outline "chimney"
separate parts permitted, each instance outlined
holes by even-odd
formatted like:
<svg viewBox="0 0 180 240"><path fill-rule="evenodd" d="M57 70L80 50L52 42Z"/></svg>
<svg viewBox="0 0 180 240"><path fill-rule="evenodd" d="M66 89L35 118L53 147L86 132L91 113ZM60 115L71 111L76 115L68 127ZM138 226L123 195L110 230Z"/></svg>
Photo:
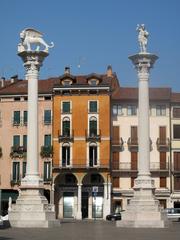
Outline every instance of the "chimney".
<svg viewBox="0 0 180 240"><path fill-rule="evenodd" d="M0 87L4 87L5 85L5 79L6 78L2 77L0 79Z"/></svg>
<svg viewBox="0 0 180 240"><path fill-rule="evenodd" d="M111 65L108 65L106 74L107 74L108 77L112 77L113 74Z"/></svg>
<svg viewBox="0 0 180 240"><path fill-rule="evenodd" d="M11 83L13 83L17 81L18 81L18 75L15 75L11 77Z"/></svg>
<svg viewBox="0 0 180 240"><path fill-rule="evenodd" d="M65 67L64 74L70 74L70 67Z"/></svg>

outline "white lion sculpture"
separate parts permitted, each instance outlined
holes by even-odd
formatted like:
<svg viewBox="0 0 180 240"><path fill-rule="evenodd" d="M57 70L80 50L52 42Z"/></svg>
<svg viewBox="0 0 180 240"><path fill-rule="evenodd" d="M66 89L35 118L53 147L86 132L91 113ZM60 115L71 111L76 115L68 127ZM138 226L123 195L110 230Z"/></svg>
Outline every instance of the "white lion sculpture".
<svg viewBox="0 0 180 240"><path fill-rule="evenodd" d="M48 52L48 49L54 47L54 43L52 41L50 46L42 39L43 34L36 30L35 29L27 28L28 29L24 29L20 34L20 36L22 43L20 45L24 47L24 49L28 51L32 51L31 46L33 44L37 45L35 50L38 51L40 50L40 46L44 46L45 47L44 51Z"/></svg>

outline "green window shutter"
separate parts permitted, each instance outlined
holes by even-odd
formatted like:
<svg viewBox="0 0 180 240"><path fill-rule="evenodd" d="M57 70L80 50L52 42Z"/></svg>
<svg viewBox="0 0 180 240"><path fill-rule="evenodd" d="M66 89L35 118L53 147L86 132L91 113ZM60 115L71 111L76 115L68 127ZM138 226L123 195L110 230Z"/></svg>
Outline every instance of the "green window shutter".
<svg viewBox="0 0 180 240"><path fill-rule="evenodd" d="M14 135L13 138L13 146L20 146L20 136L18 135Z"/></svg>
<svg viewBox="0 0 180 240"><path fill-rule="evenodd" d="M27 124L28 116L28 112L26 111L24 111L23 117L23 121L25 125Z"/></svg>
<svg viewBox="0 0 180 240"><path fill-rule="evenodd" d="M13 120L14 124L15 124L19 125L20 123L20 111L14 111L14 119Z"/></svg>
<svg viewBox="0 0 180 240"><path fill-rule="evenodd" d="M63 113L70 113L70 102L63 102L62 106L63 108Z"/></svg>
<svg viewBox="0 0 180 240"><path fill-rule="evenodd" d="M13 162L13 181L17 181L20 180L20 168L19 170L20 163L18 162Z"/></svg>
<svg viewBox="0 0 180 240"><path fill-rule="evenodd" d="M44 146L51 146L51 135L45 135L44 138Z"/></svg>
<svg viewBox="0 0 180 240"><path fill-rule="evenodd" d="M51 110L45 110L44 113L44 123L51 123Z"/></svg>
<svg viewBox="0 0 180 240"><path fill-rule="evenodd" d="M23 147L27 148L27 135L23 135Z"/></svg>
<svg viewBox="0 0 180 240"><path fill-rule="evenodd" d="M90 125L89 123L90 131L90 135L97 135L97 121L95 120L90 120Z"/></svg>
<svg viewBox="0 0 180 240"><path fill-rule="evenodd" d="M70 136L70 121L63 121L63 136Z"/></svg>
<svg viewBox="0 0 180 240"><path fill-rule="evenodd" d="M27 162L23 162L23 169L22 173L23 177L24 178L26 174L26 170Z"/></svg>
<svg viewBox="0 0 180 240"><path fill-rule="evenodd" d="M90 101L89 111L95 113L97 112L97 101Z"/></svg>

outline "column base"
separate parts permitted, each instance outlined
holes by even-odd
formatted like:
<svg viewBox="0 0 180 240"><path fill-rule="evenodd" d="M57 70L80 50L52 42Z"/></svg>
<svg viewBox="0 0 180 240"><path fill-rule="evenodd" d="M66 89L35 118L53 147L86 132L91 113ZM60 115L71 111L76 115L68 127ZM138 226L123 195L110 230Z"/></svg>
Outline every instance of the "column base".
<svg viewBox="0 0 180 240"><path fill-rule="evenodd" d="M149 177L148 177L144 179L138 177L135 181L134 194L134 196L127 207L127 210L124 212L122 212L122 219L121 221L117 221L116 225L117 227L138 228L162 228L167 227L169 226L169 222L166 216L166 213L162 213L159 206L159 202L154 196L154 184L153 180Z"/></svg>
<svg viewBox="0 0 180 240"><path fill-rule="evenodd" d="M80 211L78 211L76 217L77 220L82 220L82 212Z"/></svg>
<svg viewBox="0 0 180 240"><path fill-rule="evenodd" d="M9 206L9 220L10 224L12 227L27 228L42 228L55 227L59 227L60 225L60 221L56 219L55 218L55 212L54 205L52 204L48 204L48 203L47 199L43 196L43 190L41 189L28 189L22 188L19 196L16 202L16 204L12 204L12 206Z"/></svg>

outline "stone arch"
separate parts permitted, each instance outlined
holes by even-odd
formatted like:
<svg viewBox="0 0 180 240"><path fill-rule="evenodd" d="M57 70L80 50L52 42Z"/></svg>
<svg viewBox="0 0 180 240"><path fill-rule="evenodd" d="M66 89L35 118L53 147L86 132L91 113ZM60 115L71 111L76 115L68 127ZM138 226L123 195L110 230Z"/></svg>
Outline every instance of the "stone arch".
<svg viewBox="0 0 180 240"><path fill-rule="evenodd" d="M83 185L90 185L88 184L92 185L94 184L96 185L100 185L104 184L105 180L104 176L100 173L89 173L85 174L82 178L82 180L81 180Z"/></svg>

